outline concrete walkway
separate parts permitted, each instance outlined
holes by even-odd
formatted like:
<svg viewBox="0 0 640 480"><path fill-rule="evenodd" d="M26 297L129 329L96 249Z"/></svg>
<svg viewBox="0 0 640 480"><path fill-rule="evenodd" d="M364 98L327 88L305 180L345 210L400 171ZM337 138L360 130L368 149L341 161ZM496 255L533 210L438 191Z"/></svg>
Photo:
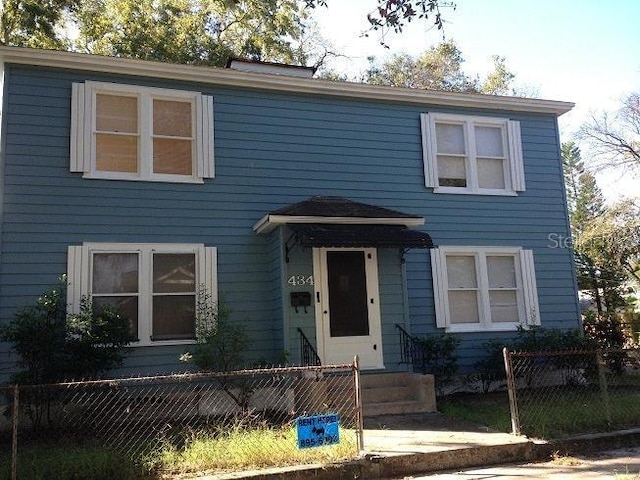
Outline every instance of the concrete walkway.
<svg viewBox="0 0 640 480"><path fill-rule="evenodd" d="M347 463L326 466L312 465L302 465L297 467L281 468L197 478L216 479L292 480L313 479L317 480L354 479L377 479L492 465L532 461L548 458L555 452L570 453L609 449L640 442L640 429L606 434L578 437L560 442L543 442L490 430L486 427L447 417L439 413L423 413L372 417L365 419L364 440L364 450L362 458Z"/></svg>

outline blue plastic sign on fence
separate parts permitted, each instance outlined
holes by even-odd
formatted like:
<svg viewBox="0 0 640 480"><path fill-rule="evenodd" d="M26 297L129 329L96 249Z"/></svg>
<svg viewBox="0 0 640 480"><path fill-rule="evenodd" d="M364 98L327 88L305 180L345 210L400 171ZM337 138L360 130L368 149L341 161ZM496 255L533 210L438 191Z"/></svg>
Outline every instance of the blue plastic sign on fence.
<svg viewBox="0 0 640 480"><path fill-rule="evenodd" d="M317 447L331 445L339 443L339 414L330 414L328 415L323 415L304 417L298 417L296 421L298 445L300 449Z"/></svg>

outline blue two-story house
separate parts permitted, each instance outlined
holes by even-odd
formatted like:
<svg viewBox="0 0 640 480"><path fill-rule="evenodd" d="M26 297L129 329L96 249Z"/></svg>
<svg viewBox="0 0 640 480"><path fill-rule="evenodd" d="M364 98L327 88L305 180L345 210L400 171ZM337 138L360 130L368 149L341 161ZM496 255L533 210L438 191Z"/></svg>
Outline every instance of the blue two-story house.
<svg viewBox="0 0 640 480"><path fill-rule="evenodd" d="M178 358L195 339L194 312L199 284L233 309L232 320L245 322L252 341L249 357L276 363L286 351L291 364L303 363L303 335L323 364L347 362L359 354L362 369L393 371L408 369L401 361L400 327L416 336L455 331L461 339L458 354L463 371L471 370L486 341L512 338L519 326L578 327L579 317L572 253L552 240L569 236L557 119L574 105L557 101L407 89L311 79L309 69L237 62L229 68L199 67L0 46L2 77L0 256L0 323L10 320L18 307L32 303L64 273L68 274L69 309L77 309L82 296L91 296L95 304L116 304L128 314L135 340L129 348L122 374L149 374L185 370ZM0 353L5 373L15 359L6 344Z"/></svg>

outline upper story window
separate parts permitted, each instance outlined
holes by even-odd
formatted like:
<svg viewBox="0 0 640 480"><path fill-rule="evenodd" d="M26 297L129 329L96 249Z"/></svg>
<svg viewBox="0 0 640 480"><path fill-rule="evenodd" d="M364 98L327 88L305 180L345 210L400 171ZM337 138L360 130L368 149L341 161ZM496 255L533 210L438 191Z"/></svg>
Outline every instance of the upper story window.
<svg viewBox="0 0 640 480"><path fill-rule="evenodd" d="M497 195L514 195L519 191L525 191L520 130L519 122L501 118L483 117L430 113L421 115L423 154L426 187L434 187L434 193L451 193Z"/></svg>
<svg viewBox="0 0 640 480"><path fill-rule="evenodd" d="M535 274L532 251L511 247L441 247L432 251L431 256L437 326L452 332L515 330L519 325L539 325L539 318Z"/></svg>
<svg viewBox="0 0 640 480"><path fill-rule="evenodd" d="M70 246L68 256L68 302L72 311L78 311L82 297L90 297L94 306L115 306L126 315L130 322L134 345L147 345L191 343L196 337L195 323L197 296L200 285L204 285L214 302L217 296L216 275L216 249L198 244L165 244L89 243L82 246Z"/></svg>
<svg viewBox="0 0 640 480"><path fill-rule="evenodd" d="M71 171L83 172L85 178L201 183L204 178L214 177L213 152L213 98L197 92L164 89L88 81L72 85Z"/></svg>

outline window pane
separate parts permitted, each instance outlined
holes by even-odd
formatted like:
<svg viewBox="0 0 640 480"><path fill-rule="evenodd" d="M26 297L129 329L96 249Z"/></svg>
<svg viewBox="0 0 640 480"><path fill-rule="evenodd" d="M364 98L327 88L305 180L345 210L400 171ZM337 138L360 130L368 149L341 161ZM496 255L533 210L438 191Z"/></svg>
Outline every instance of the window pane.
<svg viewBox="0 0 640 480"><path fill-rule="evenodd" d="M464 130L462 125L447 124L441 123L436 123L436 134L437 154L459 154L464 155L466 151L465 149L464 136Z"/></svg>
<svg viewBox="0 0 640 480"><path fill-rule="evenodd" d="M154 296L153 301L153 323L152 334L154 340L178 339L188 339L195 338L195 295L182 295L178 296Z"/></svg>
<svg viewBox="0 0 640 480"><path fill-rule="evenodd" d="M153 104L153 135L159 135L185 137L191 137L192 117L191 102L162 100L154 99Z"/></svg>
<svg viewBox="0 0 640 480"><path fill-rule="evenodd" d="M96 94L96 131L109 132L138 133L138 128L137 97Z"/></svg>
<svg viewBox="0 0 640 480"><path fill-rule="evenodd" d="M92 293L97 294L126 293L138 293L138 253L97 253L93 255L93 270Z"/></svg>
<svg viewBox="0 0 640 480"><path fill-rule="evenodd" d="M195 254L159 254L157 253L153 255L153 289L154 293L167 293L190 292L195 292Z"/></svg>
<svg viewBox="0 0 640 480"><path fill-rule="evenodd" d="M504 169L504 160L496 159L477 159L478 181L479 188L506 189Z"/></svg>
<svg viewBox="0 0 640 480"><path fill-rule="evenodd" d="M477 291L449 291L449 302L450 318L451 324L468 323L479 323L479 319L477 295Z"/></svg>
<svg viewBox="0 0 640 480"><path fill-rule="evenodd" d="M477 156L486 157L504 157L503 145L502 129L499 127L475 126L475 137Z"/></svg>
<svg viewBox="0 0 640 480"><path fill-rule="evenodd" d="M153 138L153 169L154 173L187 175L191 175L193 162L192 147L193 142L190 140L185 140Z"/></svg>
<svg viewBox="0 0 640 480"><path fill-rule="evenodd" d="M138 137L123 135L96 134L96 170L103 171L137 173L138 169L137 155L138 149Z"/></svg>
<svg viewBox="0 0 640 480"><path fill-rule="evenodd" d="M448 285L449 288L476 288L477 284L476 278L475 257L473 256L453 256L447 255L446 260L447 265Z"/></svg>
<svg viewBox="0 0 640 480"><path fill-rule="evenodd" d="M117 308L121 312L128 318L130 325L130 329L133 339L138 339L138 297L130 296L112 296L108 297L92 296L93 307L100 307L109 306Z"/></svg>
<svg viewBox="0 0 640 480"><path fill-rule="evenodd" d="M513 290L504 290L498 291L494 290L489 292L491 319L492 322L518 322L517 292Z"/></svg>
<svg viewBox="0 0 640 480"><path fill-rule="evenodd" d="M438 184L441 186L466 187L466 172L465 159L458 157L442 157L438 156Z"/></svg>
<svg viewBox="0 0 640 480"><path fill-rule="evenodd" d="M513 256L487 256L486 258L489 281L489 288L517 288L516 278L515 261Z"/></svg>

